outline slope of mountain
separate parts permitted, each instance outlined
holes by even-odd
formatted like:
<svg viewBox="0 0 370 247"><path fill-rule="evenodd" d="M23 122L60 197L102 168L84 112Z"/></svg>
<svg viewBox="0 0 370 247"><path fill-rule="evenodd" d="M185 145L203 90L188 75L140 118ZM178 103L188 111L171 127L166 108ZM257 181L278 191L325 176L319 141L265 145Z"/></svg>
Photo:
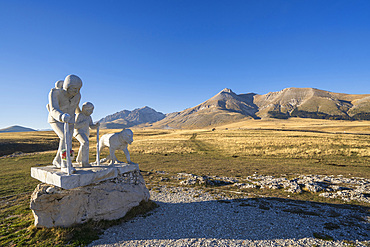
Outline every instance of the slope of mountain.
<svg viewBox="0 0 370 247"><path fill-rule="evenodd" d="M354 119L359 120L370 120L370 96L359 99L357 99L353 101L352 102L353 106L350 110L349 108L348 114Z"/></svg>
<svg viewBox="0 0 370 247"><path fill-rule="evenodd" d="M132 112L127 110L122 110L122 111L109 115L99 120L100 123L104 123L111 122L118 119L124 119Z"/></svg>
<svg viewBox="0 0 370 247"><path fill-rule="evenodd" d="M313 88L287 88L277 92L272 92L262 95L258 95L253 93L241 94L236 94L230 89L226 88L206 101L194 107L165 115L150 108L146 107L132 111L122 111L106 117L100 121L105 128L118 128L129 127L145 123L154 123L150 126L157 128L200 128L211 126L221 125L248 119L275 118L285 119L293 117L324 119L359 120L370 120L370 94L356 95L330 92Z"/></svg>
<svg viewBox="0 0 370 247"><path fill-rule="evenodd" d="M155 111L155 110L149 107L145 106L146 107L136 109L132 111L124 110L108 116L99 120L102 128L114 129L119 128L125 128L146 123L151 123L156 122L166 117L163 113Z"/></svg>
<svg viewBox="0 0 370 247"><path fill-rule="evenodd" d="M16 125L12 126L6 128L0 129L0 133L7 132L23 132L36 131L36 130L29 128Z"/></svg>
<svg viewBox="0 0 370 247"><path fill-rule="evenodd" d="M214 125L218 125L238 121L249 118L258 118L256 115L258 108L253 102L254 93L237 95L231 90L226 88L208 100L194 107L182 111L169 114L162 120L152 125L156 127L173 128L199 128Z"/></svg>
<svg viewBox="0 0 370 247"><path fill-rule="evenodd" d="M370 111L370 95L353 95L337 93L311 88L287 88L278 92L274 92L263 95L255 95L254 102L258 107L258 112L256 115L262 118L271 117L280 118L299 117L303 117L325 119L341 119L345 120L360 119L366 119L370 120L370 118L366 118L366 116Z"/></svg>
<svg viewBox="0 0 370 247"><path fill-rule="evenodd" d="M204 127L224 124L248 119L271 118L278 118L285 119L293 117L325 119L362 120L370 120L370 95L354 95L330 92L312 88L287 88L278 92L273 92L263 95L259 95L251 93L247 94L235 94L231 89L225 89L210 99L192 108L187 109L183 111L169 114L162 120L153 124L153 127L166 128L200 128Z"/></svg>

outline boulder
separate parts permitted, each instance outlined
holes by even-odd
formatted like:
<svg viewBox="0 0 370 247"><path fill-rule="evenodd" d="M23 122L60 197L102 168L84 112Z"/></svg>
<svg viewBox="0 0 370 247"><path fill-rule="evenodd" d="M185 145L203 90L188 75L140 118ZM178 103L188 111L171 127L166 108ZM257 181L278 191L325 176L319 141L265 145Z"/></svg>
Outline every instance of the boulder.
<svg viewBox="0 0 370 247"><path fill-rule="evenodd" d="M140 171L134 171L117 175L117 177L97 183L71 189L64 189L56 186L43 183L38 184L31 197L30 207L34 215L36 227L68 227L77 224L83 223L90 219L95 221L102 220L112 220L122 218L132 208L139 205L140 202L149 200L150 195Z"/></svg>

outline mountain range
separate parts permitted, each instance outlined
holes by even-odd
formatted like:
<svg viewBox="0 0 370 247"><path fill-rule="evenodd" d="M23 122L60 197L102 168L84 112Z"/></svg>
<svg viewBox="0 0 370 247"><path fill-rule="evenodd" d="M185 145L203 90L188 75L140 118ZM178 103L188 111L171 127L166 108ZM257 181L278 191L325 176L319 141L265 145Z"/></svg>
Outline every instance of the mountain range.
<svg viewBox="0 0 370 247"><path fill-rule="evenodd" d="M277 92L271 92L266 94L260 95L254 93L238 94L234 93L231 89L225 88L213 97L198 105L179 112L164 114L153 109L147 106L133 110L134 111L125 110L109 115L99 120L102 129L116 129L127 128L135 126L142 127L167 128L200 128L220 125L242 121L248 119L264 119L271 118L286 119L294 117L321 119L346 120L370 120L370 94L353 94L337 93L311 88L295 88L291 87ZM7 128L0 129L0 132L15 132L36 131L36 130L16 125Z"/></svg>
<svg viewBox="0 0 370 247"><path fill-rule="evenodd" d="M213 97L198 105L179 112L170 113L165 115L148 107L137 109L131 112L126 110L108 116L100 120L103 128L117 128L130 127L138 125L160 128L199 128L224 124L249 119L254 119L277 118L284 119L295 117L340 120L370 120L370 94L351 94L337 93L311 88L287 88L277 92L272 92L262 95L252 93L240 94L235 93L230 89L226 88Z"/></svg>
<svg viewBox="0 0 370 247"><path fill-rule="evenodd" d="M165 118L166 115L160 112L158 112L153 109L149 107L145 106L146 107L139 108L132 111L127 110L123 110L119 112L107 116L99 120L100 126L103 130L105 128L109 129L113 129L126 128L142 124L154 123Z"/></svg>

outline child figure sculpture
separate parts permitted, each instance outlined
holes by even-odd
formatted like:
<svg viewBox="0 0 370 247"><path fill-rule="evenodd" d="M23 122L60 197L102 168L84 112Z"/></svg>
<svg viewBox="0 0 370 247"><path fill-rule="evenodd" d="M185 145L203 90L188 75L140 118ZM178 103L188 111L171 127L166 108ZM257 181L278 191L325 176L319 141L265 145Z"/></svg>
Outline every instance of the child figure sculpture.
<svg viewBox="0 0 370 247"><path fill-rule="evenodd" d="M90 128L96 128L100 125L99 123L95 124L94 125L90 115L93 113L94 108L93 104L89 102L85 102L82 106L82 110L81 112L76 114L74 129L75 127L73 136L80 142L80 146L78 154L76 160L78 164L82 165L82 167L90 167L89 160L89 140Z"/></svg>

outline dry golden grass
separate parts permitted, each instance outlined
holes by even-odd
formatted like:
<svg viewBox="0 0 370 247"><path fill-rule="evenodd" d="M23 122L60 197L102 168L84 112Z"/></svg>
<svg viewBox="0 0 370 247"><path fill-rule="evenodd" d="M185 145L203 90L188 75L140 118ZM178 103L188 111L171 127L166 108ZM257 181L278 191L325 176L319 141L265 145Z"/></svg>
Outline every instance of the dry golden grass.
<svg viewBox="0 0 370 247"><path fill-rule="evenodd" d="M257 169L260 173L271 174L276 174L280 171L293 172L337 174L344 173L370 176L369 166L370 160L370 121L342 121L301 119L297 118L286 120L249 120L217 127L213 132L211 128L194 130L172 130L131 128L134 132L134 143L128 147L133 161L142 164L143 168L179 170L193 172L213 173L220 172L230 175L234 172L242 173L247 175ZM54 132L4 133L0 134L0 145L7 142L20 143L27 143L37 149L41 145L57 146L58 139ZM92 130L90 137L90 161L94 160L96 156L96 131ZM120 130L101 130L100 135L117 132ZM228 172L221 167L224 162L231 164ZM122 152L117 151L117 157L121 160L126 160ZM78 151L79 143L74 140L73 146L75 151ZM109 149L105 149L101 157L107 155ZM198 168L199 163L203 164ZM192 164L187 164L190 160Z"/></svg>
<svg viewBox="0 0 370 247"><path fill-rule="evenodd" d="M288 120L250 120L226 125L221 127L217 127L215 131L211 131L206 129L198 130L165 130L167 131L153 129L149 130L138 129L134 129L135 137L135 141L130 148L133 152L144 153L193 153L199 151L189 140L197 140L214 149L226 154L233 154L249 156L280 156L290 158L310 158L324 156L347 156L370 157L370 149L369 136L360 134L370 134L370 122L366 121L338 121L303 119L290 119ZM104 132L115 132L110 130Z"/></svg>
<svg viewBox="0 0 370 247"><path fill-rule="evenodd" d="M312 158L324 156L349 156L370 157L370 149L369 136L337 134L315 133L292 131L287 132L283 131L263 130L220 130L203 134L197 136L197 139L211 145L225 153L230 154L234 154L248 156L279 156L289 158Z"/></svg>
<svg viewBox="0 0 370 247"><path fill-rule="evenodd" d="M48 142L52 140L55 140L57 137L55 133L51 131L33 131L31 132L8 132L0 133L0 143L10 142L14 142L31 143Z"/></svg>
<svg viewBox="0 0 370 247"><path fill-rule="evenodd" d="M218 128L239 129L266 129L289 130L314 131L322 132L341 133L370 134L370 121L358 121L336 120L308 119L310 118L291 118L286 120L276 119L252 120L248 120L230 124L224 125Z"/></svg>
<svg viewBox="0 0 370 247"><path fill-rule="evenodd" d="M250 120L218 127L213 132L211 128L195 130L176 130L134 129L135 141L130 147L134 159L150 163L146 159L140 158L140 154L183 154L190 160L196 155L208 163L201 169L193 165L191 169L195 172L211 173L215 171L230 175L234 172L246 174L256 170L262 173L276 175L280 172L331 174L345 174L350 175L354 174L366 177L370 177L370 121L338 121L303 119L298 118L286 120ZM232 168L221 170L222 162L229 163ZM178 161L181 167L187 167L186 160L182 162ZM171 165L167 163L166 168L171 170ZM223 156L226 160L216 162ZM179 166L174 162L174 168ZM181 156L175 159L181 160ZM238 159L230 159L231 156Z"/></svg>
<svg viewBox="0 0 370 247"><path fill-rule="evenodd" d="M166 170L176 172L184 171L194 173L235 176L236 175L249 175L256 171L268 175L278 175L283 173L352 174L357 176L370 177L370 134L368 130L370 123L365 121L340 121L301 119L287 120L250 120L218 127L213 132L211 128L194 130L173 130L132 128L134 132L134 142L129 147L132 160L140 164L144 170ZM13 142L13 144L26 143L36 151L42 145L56 150L58 141L55 133L51 132L0 133L0 145ZM92 130L90 137L90 161L94 161L96 154L96 131ZM100 135L117 132L120 130L101 130ZM117 157L121 160L126 160L122 151L117 151ZM80 144L74 139L73 148L77 152ZM106 147L101 155L102 159L109 153ZM356 134L348 134L348 132L359 132ZM18 150L25 152L29 150Z"/></svg>

